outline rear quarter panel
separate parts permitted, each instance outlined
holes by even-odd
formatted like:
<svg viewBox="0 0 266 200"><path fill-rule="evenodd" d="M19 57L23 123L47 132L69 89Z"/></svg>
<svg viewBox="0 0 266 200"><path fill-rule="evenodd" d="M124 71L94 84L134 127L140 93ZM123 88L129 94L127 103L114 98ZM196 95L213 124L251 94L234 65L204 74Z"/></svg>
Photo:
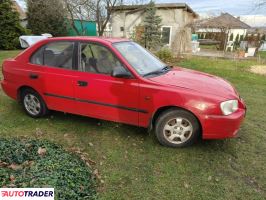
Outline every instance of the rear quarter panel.
<svg viewBox="0 0 266 200"><path fill-rule="evenodd" d="M24 86L30 87L32 88L41 94L41 92L43 89L42 83L44 75L43 68L40 66L33 65L23 61L24 60L22 60L9 59L4 61L3 66L3 71L4 79L2 83L3 88L6 94L12 98L17 100L18 96L18 89ZM30 79L29 75L33 73L35 73L39 75L39 79Z"/></svg>

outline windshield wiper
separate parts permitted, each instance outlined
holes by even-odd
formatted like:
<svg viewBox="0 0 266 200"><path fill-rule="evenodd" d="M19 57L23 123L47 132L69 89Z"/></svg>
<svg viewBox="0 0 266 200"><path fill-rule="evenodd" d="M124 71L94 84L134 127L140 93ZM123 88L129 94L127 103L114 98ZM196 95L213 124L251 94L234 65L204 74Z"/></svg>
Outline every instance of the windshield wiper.
<svg viewBox="0 0 266 200"><path fill-rule="evenodd" d="M152 75L156 75L159 74L164 73L164 72L160 70L155 70L157 71L153 71L145 74L142 76L144 77Z"/></svg>
<svg viewBox="0 0 266 200"><path fill-rule="evenodd" d="M144 77L152 75L155 75L162 74L171 70L171 67L170 66L166 66L162 68L163 69L153 71L145 74L142 76Z"/></svg>
<svg viewBox="0 0 266 200"><path fill-rule="evenodd" d="M172 69L172 66L169 66L167 65L160 70L167 71L168 71Z"/></svg>

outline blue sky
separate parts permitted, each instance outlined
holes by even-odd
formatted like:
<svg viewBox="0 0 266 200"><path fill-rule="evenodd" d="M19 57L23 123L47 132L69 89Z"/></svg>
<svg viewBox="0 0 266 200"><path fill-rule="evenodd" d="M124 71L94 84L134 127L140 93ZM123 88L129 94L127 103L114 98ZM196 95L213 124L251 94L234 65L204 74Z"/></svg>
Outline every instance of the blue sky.
<svg viewBox="0 0 266 200"><path fill-rule="evenodd" d="M213 13L228 12L234 15L266 15L266 6L262 8L256 8L256 4L257 4L262 1L260 0L156 0L157 3L171 3L175 2L186 3L194 10L197 12L202 13Z"/></svg>
<svg viewBox="0 0 266 200"><path fill-rule="evenodd" d="M177 2L186 3L194 10L199 13L201 13L220 14L222 12L228 12L234 15L266 15L266 6L262 8L256 8L256 4L257 4L263 0L154 0L158 3L173 3ZM24 4L24 0L15 0L18 1L22 6ZM145 1L143 2L148 1L150 0L144 0Z"/></svg>

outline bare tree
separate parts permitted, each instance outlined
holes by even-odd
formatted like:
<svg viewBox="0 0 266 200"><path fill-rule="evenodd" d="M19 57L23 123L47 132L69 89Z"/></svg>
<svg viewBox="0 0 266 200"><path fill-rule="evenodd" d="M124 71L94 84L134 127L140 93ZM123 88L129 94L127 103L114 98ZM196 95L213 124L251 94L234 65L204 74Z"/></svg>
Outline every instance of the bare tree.
<svg viewBox="0 0 266 200"><path fill-rule="evenodd" d="M123 0L96 0L96 6L94 11L95 13L96 18L96 22L98 26L98 32L99 36L102 36L104 32L104 30L111 17L111 15L113 11L115 6L118 6L123 4Z"/></svg>
<svg viewBox="0 0 266 200"><path fill-rule="evenodd" d="M85 29L84 25L84 21L87 20L95 21L95 17L93 15L93 9L94 5L92 0L64 0L66 9L67 9L68 13L68 15L69 23L77 35L84 35L86 30ZM75 21L79 21L80 23L81 30L76 27Z"/></svg>
<svg viewBox="0 0 266 200"><path fill-rule="evenodd" d="M98 28L98 35L101 36L103 35L105 29L107 24L111 18L111 15L113 11L115 6L119 6L123 5L123 0L64 0L69 14L70 22L71 25L75 31L78 35L84 35L85 31L83 24L84 19L85 20L96 21ZM75 25L75 20L76 20L80 21L81 25L81 31L79 31Z"/></svg>

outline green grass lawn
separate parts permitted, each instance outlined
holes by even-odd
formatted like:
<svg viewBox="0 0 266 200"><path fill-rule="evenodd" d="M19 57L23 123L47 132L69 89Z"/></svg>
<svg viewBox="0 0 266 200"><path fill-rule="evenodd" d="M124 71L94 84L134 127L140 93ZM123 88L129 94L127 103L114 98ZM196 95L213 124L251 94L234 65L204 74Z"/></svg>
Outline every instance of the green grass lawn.
<svg viewBox="0 0 266 200"><path fill-rule="evenodd" d="M239 138L215 141L201 141L189 148L175 149L163 147L158 144L153 134L148 134L145 129L73 115L54 112L48 117L36 120L28 117L17 103L9 98L0 89L0 136L6 138L23 137L36 138L36 132L42 131L41 139L46 139L62 145L67 149L78 149L86 153L97 164L92 167L99 170L100 175L104 182L98 187L100 199L203 199L224 199L228 200L243 199L266 199L266 110L266 77L249 73L248 67L255 64L254 61L235 61L192 57L179 61L178 65L206 72L220 76L233 83L247 103L248 111L246 119L239 133ZM0 61L6 57L13 56L18 52L2 52L0 54Z"/></svg>
<svg viewBox="0 0 266 200"><path fill-rule="evenodd" d="M257 54L260 55L261 58L266 59L266 51L261 51Z"/></svg>

